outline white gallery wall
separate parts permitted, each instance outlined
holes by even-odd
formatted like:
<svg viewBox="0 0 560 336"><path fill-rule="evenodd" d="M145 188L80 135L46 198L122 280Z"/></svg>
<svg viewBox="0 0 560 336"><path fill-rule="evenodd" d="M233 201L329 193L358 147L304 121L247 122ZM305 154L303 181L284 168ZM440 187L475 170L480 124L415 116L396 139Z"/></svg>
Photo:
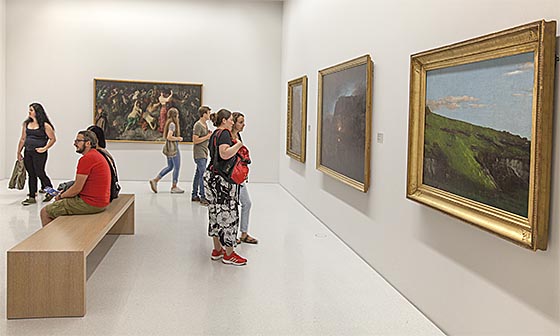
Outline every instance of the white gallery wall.
<svg viewBox="0 0 560 336"><path fill-rule="evenodd" d="M93 79L98 78L203 84L202 101L215 111L224 108L245 113L247 126L243 136L253 156L251 179L256 182L278 182L278 161L280 109L280 98L282 2L175 0L148 1L144 0L111 1L107 0L7 0L7 44L6 103L6 140L2 149L7 159L1 166L6 176L13 163L22 122L26 117L29 103L36 101L43 103L55 127L58 141L49 152L47 172L53 179L73 179L78 154L74 153L73 140L77 131L85 128L93 122ZM166 163L161 144L129 143L112 143L107 146L117 160L120 178L124 180L146 180L155 176ZM192 181L194 170L191 145L182 144L181 148L182 162L180 181ZM186 189L190 191L190 185L182 184Z"/></svg>
<svg viewBox="0 0 560 336"><path fill-rule="evenodd" d="M560 331L560 239L559 185L560 167L560 120L558 115L559 85L556 86L556 100L550 238L548 251L532 252L435 210L406 199L409 71L410 55L419 52L542 19L560 21L560 2L556 0L536 0L530 3L518 0L473 1L443 0L406 0L384 1L354 0L289 0L284 5L282 76L283 85L281 106L283 110L281 126L280 183L434 322L450 335L558 335ZM317 114L317 71L369 53L374 61L371 184L369 193L362 193L315 170ZM303 165L285 155L286 104L287 82L303 75L308 75L308 121L307 160ZM383 133L384 143L376 142L378 133ZM325 258L329 258L329 251L324 251Z"/></svg>

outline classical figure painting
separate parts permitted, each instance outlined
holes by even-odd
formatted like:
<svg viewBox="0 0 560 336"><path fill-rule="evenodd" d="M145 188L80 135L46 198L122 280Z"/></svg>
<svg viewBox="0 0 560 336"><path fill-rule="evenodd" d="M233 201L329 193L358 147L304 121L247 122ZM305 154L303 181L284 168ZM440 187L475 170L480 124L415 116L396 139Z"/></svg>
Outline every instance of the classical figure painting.
<svg viewBox="0 0 560 336"><path fill-rule="evenodd" d="M548 220L552 131L552 113L555 22L541 21L412 56L409 143L408 197L465 220L531 249L546 249Z"/></svg>
<svg viewBox="0 0 560 336"><path fill-rule="evenodd" d="M371 125L371 111L373 64L369 54L319 71L318 125L317 144L317 169L336 179L353 187L366 193L369 187L370 171Z"/></svg>
<svg viewBox="0 0 560 336"><path fill-rule="evenodd" d="M305 162L306 146L307 103L307 75L288 82L287 134L286 154L295 159L301 162Z"/></svg>
<svg viewBox="0 0 560 336"><path fill-rule="evenodd" d="M198 119L198 109L202 103L202 84L168 83L98 79L94 79L94 123L104 129L107 141L138 142L165 142L163 131L169 109L176 108L179 112L180 134L187 142L191 142L193 125Z"/></svg>

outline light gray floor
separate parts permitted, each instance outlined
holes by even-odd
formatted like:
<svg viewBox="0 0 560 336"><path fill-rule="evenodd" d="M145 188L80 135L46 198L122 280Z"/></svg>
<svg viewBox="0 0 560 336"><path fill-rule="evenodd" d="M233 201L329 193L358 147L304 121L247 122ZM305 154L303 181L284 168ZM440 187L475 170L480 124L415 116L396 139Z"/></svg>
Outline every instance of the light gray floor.
<svg viewBox="0 0 560 336"><path fill-rule="evenodd" d="M190 203L190 194L169 194L169 184L160 183L160 194L151 194L147 182L123 182L123 193L136 193L136 235L104 239L88 260L87 313L84 318L6 320L6 251L40 227L38 214L41 204L25 207L19 204L25 197L25 191L6 190L7 181L1 181L0 192L0 246L3 253L0 264L0 335L444 335L441 331L435 326L282 188L274 184L250 184L249 191L254 204L251 216L250 232L261 240L258 245L242 244L238 249L239 254L248 258L248 265L243 267L230 266L210 260L211 241L207 236L207 209L201 205Z"/></svg>

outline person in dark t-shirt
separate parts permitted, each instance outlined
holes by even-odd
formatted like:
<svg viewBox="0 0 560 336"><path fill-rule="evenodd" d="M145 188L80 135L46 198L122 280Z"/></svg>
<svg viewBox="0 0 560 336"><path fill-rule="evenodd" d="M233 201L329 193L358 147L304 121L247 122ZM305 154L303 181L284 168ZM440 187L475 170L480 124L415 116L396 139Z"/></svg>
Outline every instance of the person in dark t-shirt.
<svg viewBox="0 0 560 336"><path fill-rule="evenodd" d="M230 182L221 175L217 166L222 162L234 157L243 145L241 141L233 143L231 135L233 124L233 116L231 112L225 109L220 109L212 120L217 129L213 133L209 140L210 164L203 177L206 197L209 203L208 207L209 219L208 235L213 238L214 248L211 254L211 260L221 260L226 264L241 266L247 264L247 259L240 256L234 251L236 244L239 222L238 195L239 189L237 185Z"/></svg>
<svg viewBox="0 0 560 336"><path fill-rule="evenodd" d="M29 105L28 118L24 121L20 139L18 143L17 154L17 160L23 160L29 178L28 183L29 190L28 197L21 203L25 206L36 203L37 183L37 178L39 178L43 188L52 187L52 183L45 170L48 153L48 149L52 147L56 141L54 127L50 121L42 105L38 103L33 103ZM48 193L43 200L48 202L53 198ZM22 149L25 149L23 156Z"/></svg>

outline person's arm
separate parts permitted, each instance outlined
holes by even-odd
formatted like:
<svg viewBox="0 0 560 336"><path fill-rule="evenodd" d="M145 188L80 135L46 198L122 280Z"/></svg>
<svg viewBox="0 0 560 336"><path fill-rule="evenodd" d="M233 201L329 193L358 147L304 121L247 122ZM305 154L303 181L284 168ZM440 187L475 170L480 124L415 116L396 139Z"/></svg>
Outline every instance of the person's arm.
<svg viewBox="0 0 560 336"><path fill-rule="evenodd" d="M43 153L53 146L56 141L56 138L54 130L50 124L46 123L44 124L45 128L45 131L49 139L45 147L36 148L37 153Z"/></svg>
<svg viewBox="0 0 560 336"><path fill-rule="evenodd" d="M177 137L173 136L173 131L169 129L166 138L167 140L172 141L183 141L183 137Z"/></svg>
<svg viewBox="0 0 560 336"><path fill-rule="evenodd" d="M234 156L243 145L242 141L238 141L232 146L227 145L229 144L221 144L219 147L219 152L220 156L223 160L227 160Z"/></svg>
<svg viewBox="0 0 560 336"><path fill-rule="evenodd" d="M78 174L76 174L74 184L64 192L56 196L56 200L58 200L62 198L70 198L75 196L79 194L82 190L88 177L88 175Z"/></svg>
<svg viewBox="0 0 560 336"><path fill-rule="evenodd" d="M26 129L25 131L26 126L25 123L22 127L22 130L19 142L18 141L17 156L17 160L21 161L23 158L23 154L22 156L21 152L24 146L26 138Z"/></svg>

